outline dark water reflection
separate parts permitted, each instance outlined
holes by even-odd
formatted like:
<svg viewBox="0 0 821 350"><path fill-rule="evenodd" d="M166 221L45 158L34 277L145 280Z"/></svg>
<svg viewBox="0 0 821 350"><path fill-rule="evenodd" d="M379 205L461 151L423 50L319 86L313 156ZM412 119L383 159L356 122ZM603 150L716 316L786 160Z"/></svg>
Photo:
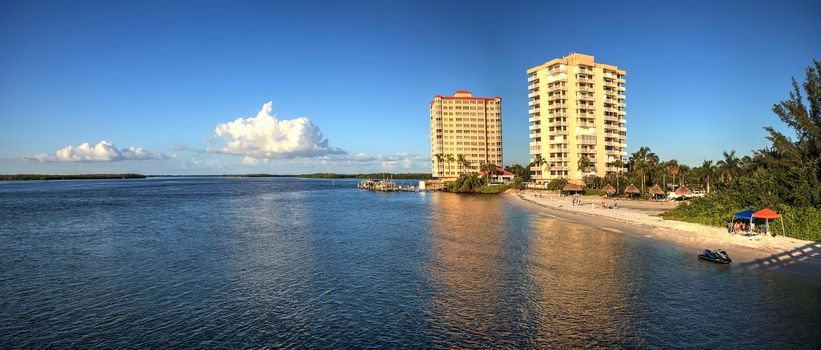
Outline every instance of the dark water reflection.
<svg viewBox="0 0 821 350"><path fill-rule="evenodd" d="M153 179L133 181L91 181L0 183L0 344L3 348L228 347L422 347L709 347L749 348L821 346L821 287L817 282L786 275L717 266L700 262L683 249L630 235L610 233L533 211L506 196L464 196L435 193L378 194L356 190L353 182L291 179Z"/></svg>

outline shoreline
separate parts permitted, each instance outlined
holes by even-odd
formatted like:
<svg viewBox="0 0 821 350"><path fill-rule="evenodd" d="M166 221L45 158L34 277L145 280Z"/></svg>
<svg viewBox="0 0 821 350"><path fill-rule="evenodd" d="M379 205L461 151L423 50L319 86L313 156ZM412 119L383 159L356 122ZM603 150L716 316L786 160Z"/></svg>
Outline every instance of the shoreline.
<svg viewBox="0 0 821 350"><path fill-rule="evenodd" d="M566 219L585 225L600 226L601 230L644 237L676 245L698 253L702 250L720 248L730 251L734 262L731 267L740 268L788 272L821 281L821 242L808 241L782 236L745 236L741 234L728 234L726 229L691 223L663 219L657 215L675 206L668 203L642 202L619 200L620 209L603 209L598 205L594 205L590 202L595 198L599 204L602 200L608 205L614 203L614 199L604 199L597 197L582 197L583 205L572 206L572 197L563 197L542 192L525 191L518 193L511 193L520 201L527 205L535 206L542 212L552 217L568 216ZM621 230L604 226L620 226Z"/></svg>

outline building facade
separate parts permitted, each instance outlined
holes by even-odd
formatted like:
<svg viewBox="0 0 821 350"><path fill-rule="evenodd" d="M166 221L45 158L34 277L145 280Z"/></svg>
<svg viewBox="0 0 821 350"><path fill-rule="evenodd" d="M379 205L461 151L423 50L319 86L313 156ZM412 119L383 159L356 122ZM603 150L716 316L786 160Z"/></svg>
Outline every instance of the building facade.
<svg viewBox="0 0 821 350"><path fill-rule="evenodd" d="M621 171L611 164L617 160L626 161L626 136L625 71L615 66L595 62L593 56L574 53L565 57L555 59L527 70L529 97L530 160L543 159L542 164L534 164L531 168L532 178L540 183L564 177L575 184L582 184L583 177L591 175L604 176L609 172ZM586 157L588 162L579 161Z"/></svg>
<svg viewBox="0 0 821 350"><path fill-rule="evenodd" d="M432 176L439 179L450 180L455 178L464 173L479 172L482 164L490 163L502 168L503 164L502 153L502 122L501 97L490 98L474 97L470 91L459 90L452 96L436 96L430 103L430 129L432 168Z"/></svg>

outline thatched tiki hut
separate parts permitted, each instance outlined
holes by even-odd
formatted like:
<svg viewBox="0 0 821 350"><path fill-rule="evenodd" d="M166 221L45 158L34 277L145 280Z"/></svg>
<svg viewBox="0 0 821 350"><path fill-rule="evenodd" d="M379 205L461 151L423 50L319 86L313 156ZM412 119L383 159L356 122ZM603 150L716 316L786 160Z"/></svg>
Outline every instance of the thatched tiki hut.
<svg viewBox="0 0 821 350"><path fill-rule="evenodd" d="M664 190L661 189L659 185L655 185L651 188L650 193L654 199L658 199L660 197L665 195L665 194Z"/></svg>
<svg viewBox="0 0 821 350"><path fill-rule="evenodd" d="M685 186L680 186L680 187L676 189L675 194L679 196L692 196L693 194L694 193Z"/></svg>
<svg viewBox="0 0 821 350"><path fill-rule="evenodd" d="M608 197L614 195L612 194L616 193L616 189L612 186L610 184L606 184L602 189L607 195Z"/></svg>
<svg viewBox="0 0 821 350"><path fill-rule="evenodd" d="M582 187L578 185L573 183L568 183L563 187L562 192L564 194L574 192L572 193L577 193L582 191Z"/></svg>
<svg viewBox="0 0 821 350"><path fill-rule="evenodd" d="M640 194L640 190L633 184L630 184L624 191L625 194L628 194L631 198L632 196Z"/></svg>

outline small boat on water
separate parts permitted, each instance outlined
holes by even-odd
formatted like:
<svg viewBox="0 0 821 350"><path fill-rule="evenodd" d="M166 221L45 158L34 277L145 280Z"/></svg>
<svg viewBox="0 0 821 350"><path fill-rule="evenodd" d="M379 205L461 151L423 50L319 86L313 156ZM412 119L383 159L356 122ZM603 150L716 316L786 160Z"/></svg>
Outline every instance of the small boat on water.
<svg viewBox="0 0 821 350"><path fill-rule="evenodd" d="M722 264L728 264L732 262L732 261L728 254L724 250L716 249L715 251L707 249L705 249L704 252L698 255L699 258L702 259Z"/></svg>

